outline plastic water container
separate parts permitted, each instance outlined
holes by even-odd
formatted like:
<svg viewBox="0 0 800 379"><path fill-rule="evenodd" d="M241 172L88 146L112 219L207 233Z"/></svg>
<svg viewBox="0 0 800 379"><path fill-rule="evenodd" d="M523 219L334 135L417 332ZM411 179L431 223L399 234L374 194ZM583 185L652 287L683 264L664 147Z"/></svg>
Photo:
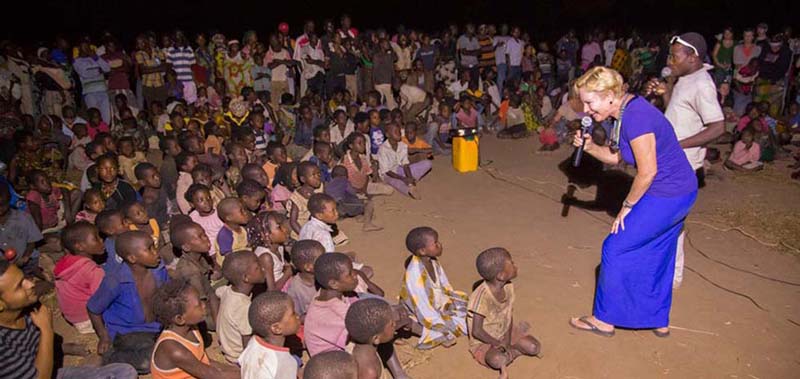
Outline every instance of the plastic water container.
<svg viewBox="0 0 800 379"><path fill-rule="evenodd" d="M470 135L472 136L457 137L453 137L452 142L452 163L455 170L463 173L477 171L478 167L479 159L478 147L479 143L477 135Z"/></svg>

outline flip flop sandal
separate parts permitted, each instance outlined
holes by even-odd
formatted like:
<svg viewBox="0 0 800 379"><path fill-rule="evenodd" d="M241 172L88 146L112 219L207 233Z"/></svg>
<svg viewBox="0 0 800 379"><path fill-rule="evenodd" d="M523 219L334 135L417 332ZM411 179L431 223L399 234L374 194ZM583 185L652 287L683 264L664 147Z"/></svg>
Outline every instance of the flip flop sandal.
<svg viewBox="0 0 800 379"><path fill-rule="evenodd" d="M661 332L656 329L653 329L652 331L655 336L661 338L666 338L670 336L670 331L668 330L665 332Z"/></svg>
<svg viewBox="0 0 800 379"><path fill-rule="evenodd" d="M583 316L578 318L578 321L580 321L591 328L588 329L582 328L574 324L572 320L569 321L570 326L580 331L590 332L604 337L613 337L615 334L615 330L609 331L604 331L599 329L596 325L592 323L588 320L588 316Z"/></svg>

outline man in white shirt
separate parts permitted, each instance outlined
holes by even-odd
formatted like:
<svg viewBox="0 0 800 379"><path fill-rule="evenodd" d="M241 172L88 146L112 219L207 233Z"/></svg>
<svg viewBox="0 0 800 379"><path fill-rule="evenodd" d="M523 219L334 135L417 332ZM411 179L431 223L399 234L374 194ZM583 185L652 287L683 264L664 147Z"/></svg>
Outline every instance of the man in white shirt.
<svg viewBox="0 0 800 379"><path fill-rule="evenodd" d="M495 47L495 58L497 70L497 78L496 82L499 94L502 94L505 81L508 74L508 70L507 57L505 45L509 38L508 31L508 25L504 24L500 26L500 35L495 35L495 29L493 24L489 28L489 34L493 36L493 44Z"/></svg>
<svg viewBox="0 0 800 379"><path fill-rule="evenodd" d="M523 52L525 42L520 39L520 28L515 26L512 30L510 38L505 42L505 53L507 56L507 62L509 69L508 75L506 81L520 80L522 72L521 63Z"/></svg>
<svg viewBox="0 0 800 379"><path fill-rule="evenodd" d="M667 107L665 115L672 125L689 162L697 175L699 189L705 186L705 172L703 166L706 153L706 145L715 140L724 132L724 115L717 99L716 87L708 71L714 67L702 63L708 49L705 40L700 34L691 32L672 37L668 64L676 81L671 86L655 79L648 84L647 92L661 94ZM679 287L682 280L684 252L683 247L685 233L682 233L678 240L674 287Z"/></svg>
<svg viewBox="0 0 800 379"><path fill-rule="evenodd" d="M470 82L478 83L479 77L478 55L480 54L480 45L475 33L475 26L472 24L467 24L465 28L465 33L458 38L456 48L460 58L460 70L466 71L470 73Z"/></svg>
<svg viewBox="0 0 800 379"><path fill-rule="evenodd" d="M279 106L281 96L289 91L288 76L289 78L289 67L293 66L294 62L291 58L288 51L280 45L278 38L274 35L270 37L270 47L265 54L263 64L271 69L271 74L270 93L272 106L276 108Z"/></svg>

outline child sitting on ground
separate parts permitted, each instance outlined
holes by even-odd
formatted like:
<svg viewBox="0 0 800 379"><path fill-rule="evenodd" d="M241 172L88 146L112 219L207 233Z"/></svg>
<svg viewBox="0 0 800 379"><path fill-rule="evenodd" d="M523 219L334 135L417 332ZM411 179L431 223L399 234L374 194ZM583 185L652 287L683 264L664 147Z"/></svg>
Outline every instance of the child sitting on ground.
<svg viewBox="0 0 800 379"><path fill-rule="evenodd" d="M308 360L303 372L303 379L350 379L359 378L359 367L353 356L343 351L328 351L317 355Z"/></svg>
<svg viewBox="0 0 800 379"><path fill-rule="evenodd" d="M309 221L311 215L307 207L308 201L312 194L322 192L322 186L320 169L314 164L310 162L301 162L298 166L297 173L301 186L295 190L289 198L290 219L290 224L293 232L299 234L303 225Z"/></svg>
<svg viewBox="0 0 800 379"><path fill-rule="evenodd" d="M294 191L301 186L297 173L297 164L293 162L288 162L283 164L277 169L271 190L269 194L269 201L273 210L286 214L288 218L290 215L289 211L290 207L288 203Z"/></svg>
<svg viewBox="0 0 800 379"><path fill-rule="evenodd" d="M267 209L270 207L264 207L265 200L267 196L266 191L262 185L251 179L244 179L236 186L236 192L247 210L253 215L257 214L263 209Z"/></svg>
<svg viewBox="0 0 800 379"><path fill-rule="evenodd" d="M150 358L157 335L161 329L161 324L155 320L152 298L155 290L168 280L167 271L161 264L152 239L147 233L140 231L129 231L117 236L115 244L117 254L125 261L113 271L106 270L106 274L98 289L87 302L87 309L94 329L98 337L97 353L102 356L104 363L129 363L142 375L150 373Z"/></svg>
<svg viewBox="0 0 800 379"><path fill-rule="evenodd" d="M517 269L509 252L503 248L496 247L485 250L476 259L477 271L484 280L472 293L469 298L468 308L469 316L467 320L470 338L470 352L480 364L500 371L502 379L507 377L507 366L520 355L535 356L540 353L540 343L534 337L527 334L530 325L524 322L514 325L513 308L515 298L514 285L509 282L517 276Z"/></svg>
<svg viewBox="0 0 800 379"><path fill-rule="evenodd" d="M251 303L251 298L254 286L264 283L264 270L259 266L256 255L250 251L238 251L228 255L222 265L223 276L228 280L229 285L218 288L215 291L220 300L219 312L216 321L217 333L223 355L227 362L235 364L250 339L253 332L247 317L247 311Z"/></svg>
<svg viewBox="0 0 800 379"><path fill-rule="evenodd" d="M151 362L152 379L169 379L179 377L214 378L227 378L236 379L240 377L239 367L231 365L223 365L210 361L205 349L204 341L197 325L206 319L206 308L201 295L185 278L171 281L158 289L153 297L153 306L159 321L165 326L154 346Z"/></svg>
<svg viewBox="0 0 800 379"><path fill-rule="evenodd" d="M350 351L358 364L358 379L379 379L385 377L383 370L383 364L377 351L378 345L390 342L394 339L396 324L392 307L384 299L372 298L357 301L350 306L345 317L345 324L350 341L355 344Z"/></svg>
<svg viewBox="0 0 800 379"><path fill-rule="evenodd" d="M294 335L300 328L301 324L290 297L283 292L275 291L268 291L257 296L252 302L247 313L248 320L253 330L254 335L250 340L238 360L241 370L242 379L292 379L297 377L298 365L298 360L289 352L289 348L284 347L286 337Z"/></svg>
<svg viewBox="0 0 800 379"><path fill-rule="evenodd" d="M321 287L318 294L309 306L305 321L305 343L310 356L313 357L317 354L332 350L345 350L348 339L348 335L345 323L345 318L348 310L358 299L353 293L358 282L357 277L364 275L354 269L352 262L348 256L340 253L326 253L319 257L314 264L314 273L316 281ZM386 363L394 377L403 377L405 373L394 351Z"/></svg>
<svg viewBox="0 0 800 379"><path fill-rule="evenodd" d="M129 223L121 210L103 210L96 216L95 223L104 239L104 246L107 256L103 267L106 272L115 271L118 266L124 263L124 260L116 254L115 242L117 236L130 230Z"/></svg>
<svg viewBox="0 0 800 379"><path fill-rule="evenodd" d="M192 184L186 192L185 196L186 200L190 202L193 210L189 213L189 217L203 228L207 236L212 243L211 249L209 251L209 256L214 256L218 251L216 244L218 234L224 224L217 214L217 210L213 205L209 189L205 185L199 184Z"/></svg>
<svg viewBox="0 0 800 379"><path fill-rule="evenodd" d="M277 212L262 212L251 218L247 226L248 242L258 258L259 264L265 272L267 290L285 290L286 283L291 279L292 271L291 266L284 260L284 244L288 242L289 227L286 218Z"/></svg>
<svg viewBox="0 0 800 379"><path fill-rule="evenodd" d="M80 334L89 334L94 333L86 308L89 299L99 287L104 275L103 269L94 261L95 257L103 255L104 251L103 242L99 235L96 226L86 221L80 221L66 227L61 234L61 244L67 254L56 263L54 270L56 295L60 309L67 321L75 327Z"/></svg>
<svg viewBox="0 0 800 379"><path fill-rule="evenodd" d="M154 218L150 218L142 203L138 202L134 202L127 205L123 208L123 212L128 222L130 230L137 230L144 231L151 236L164 265L171 271L176 263L175 257L171 249L165 242L165 237L162 232L158 223Z"/></svg>
<svg viewBox="0 0 800 379"><path fill-rule="evenodd" d="M66 206L69 201L69 196L63 196L60 188L52 186L50 180L45 172L41 170L31 170L28 174L27 180L30 185L30 189L26 195L27 205L27 209L33 218L36 224L42 232L44 234L60 231L66 224Z"/></svg>
<svg viewBox="0 0 800 379"><path fill-rule="evenodd" d="M336 202L337 209L340 215L346 217L360 217L363 224L362 229L367 232L383 230L383 228L373 224L374 210L374 204L370 199L362 200L348 179L348 169L341 165L333 168L331 181L325 185L325 193L333 198Z"/></svg>
<svg viewBox="0 0 800 379"><path fill-rule="evenodd" d="M333 156L333 147L328 143L318 141L313 144L313 155L307 160L316 165L320 170L322 182L325 183L329 182L331 178L331 170L335 163Z"/></svg>
<svg viewBox="0 0 800 379"><path fill-rule="evenodd" d="M394 123L390 123L386 125L386 133L387 139L380 147L378 153L378 160L381 176L384 181L393 187L399 192L415 199L421 198L417 188L417 182L431 170L432 164L430 160L424 160L411 164L408 155L408 146L401 141L400 126Z"/></svg>
<svg viewBox="0 0 800 379"><path fill-rule="evenodd" d="M291 262L297 272L297 274L288 282L287 293L293 300L296 312L304 321L308 308L317 292L314 275L314 265L317 259L325 253L324 247L318 242L313 240L301 240L293 243L291 254Z"/></svg>
<svg viewBox="0 0 800 379"><path fill-rule="evenodd" d="M142 199L142 203L148 215L154 218L161 229L165 229L169 220L168 201L169 195L162 183L162 179L160 174L155 166L148 162L144 162L137 165L135 169L135 174L140 186L139 193Z"/></svg>
<svg viewBox="0 0 800 379"><path fill-rule="evenodd" d="M119 149L119 153L118 160L121 173L125 180L130 183L137 183L137 178L135 174L135 167L141 163L148 162L143 152L139 151L137 152L133 137L123 137L118 140L117 144Z"/></svg>
<svg viewBox="0 0 800 379"><path fill-rule="evenodd" d="M223 221L224 225L219 231L216 240L217 245L220 253L223 257L228 254L235 251L247 249L248 245L248 235L245 227L252 217L249 211L245 210L244 206L239 198L226 198L219 203L218 212L219 218Z"/></svg>
<svg viewBox="0 0 800 379"><path fill-rule="evenodd" d="M450 283L438 259L442 253L442 245L438 238L438 233L430 227L418 227L411 230L406 237L406 246L412 256L406 268L404 276L404 282L400 292L400 300L409 312L415 316L417 322L422 328L417 346L418 349L431 349L441 344L447 347L454 346L457 338L467 333L466 322L467 313L466 308L468 298L465 293L454 289Z"/></svg>
<svg viewBox="0 0 800 379"><path fill-rule="evenodd" d="M268 142L266 149L267 161L261 166L269 178L276 178L276 172L280 165L288 162L288 158L285 146L276 141ZM268 187L272 189L272 183L268 183Z"/></svg>
<svg viewBox="0 0 800 379"><path fill-rule="evenodd" d="M214 179L214 174L212 170L208 165L202 164L198 164L191 172L192 179L194 184L202 184L209 188L214 207L218 207L220 201L226 197L227 197L227 193Z"/></svg>
<svg viewBox="0 0 800 379"><path fill-rule="evenodd" d="M754 171L763 169L763 162L760 161L761 152L760 145L756 142L754 142L756 133L752 127L748 127L741 132L740 139L734 146L732 153L724 165L727 168L733 170ZM758 123L757 119L750 123Z"/></svg>
<svg viewBox="0 0 800 379"><path fill-rule="evenodd" d="M99 190L91 188L83 193L82 201L83 209L76 214L75 219L76 222L81 221L87 221L94 224L97 216L105 207L105 202Z"/></svg>
<svg viewBox="0 0 800 379"><path fill-rule="evenodd" d="M409 160L412 164L422 160L433 159L433 150L430 144L420 138L417 138L417 126L416 122L411 121L406 123L404 128L405 132L405 136L403 136L402 140L408 147Z"/></svg>
<svg viewBox="0 0 800 379"><path fill-rule="evenodd" d="M206 318L206 326L208 330L215 330L215 321L220 301L214 292L211 283L212 268L207 259L211 244L202 227L193 221L185 220L185 221L173 223L170 232L170 239L173 249L180 251L180 257L174 270L173 279L186 279L208 303L210 311Z"/></svg>
<svg viewBox="0 0 800 379"><path fill-rule="evenodd" d="M189 214L192 208L191 204L185 195L187 194L188 189L193 183L193 179L191 173L198 164L197 156L188 152L184 151L175 156L175 162L178 172L178 177L176 185L176 198L179 210L183 214Z"/></svg>

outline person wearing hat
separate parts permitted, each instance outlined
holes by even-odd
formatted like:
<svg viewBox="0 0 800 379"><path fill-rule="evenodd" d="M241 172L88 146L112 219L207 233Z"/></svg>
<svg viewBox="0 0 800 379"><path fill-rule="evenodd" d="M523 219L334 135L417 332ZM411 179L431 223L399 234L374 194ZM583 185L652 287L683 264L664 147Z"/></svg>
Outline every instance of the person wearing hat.
<svg viewBox="0 0 800 379"><path fill-rule="evenodd" d="M784 41L783 35L779 34L772 37L766 47L762 49L759 58L759 76L756 82L754 101L763 102L768 102L770 105L770 114L775 115L779 112L782 104L786 75L791 65L792 53L787 45Z"/></svg>
<svg viewBox="0 0 800 379"><path fill-rule="evenodd" d="M648 83L648 92L661 95L666 105L665 115L673 127L681 145L696 175L699 189L705 186L705 173L703 165L706 154L706 145L715 140L724 133L724 115L717 99L716 85L708 71L714 67L703 63L707 52L705 37L695 32L688 32L671 38L668 62L668 66L671 70L670 85L657 80ZM683 272L683 245L685 234L683 231L678 240L674 287L680 286Z"/></svg>

